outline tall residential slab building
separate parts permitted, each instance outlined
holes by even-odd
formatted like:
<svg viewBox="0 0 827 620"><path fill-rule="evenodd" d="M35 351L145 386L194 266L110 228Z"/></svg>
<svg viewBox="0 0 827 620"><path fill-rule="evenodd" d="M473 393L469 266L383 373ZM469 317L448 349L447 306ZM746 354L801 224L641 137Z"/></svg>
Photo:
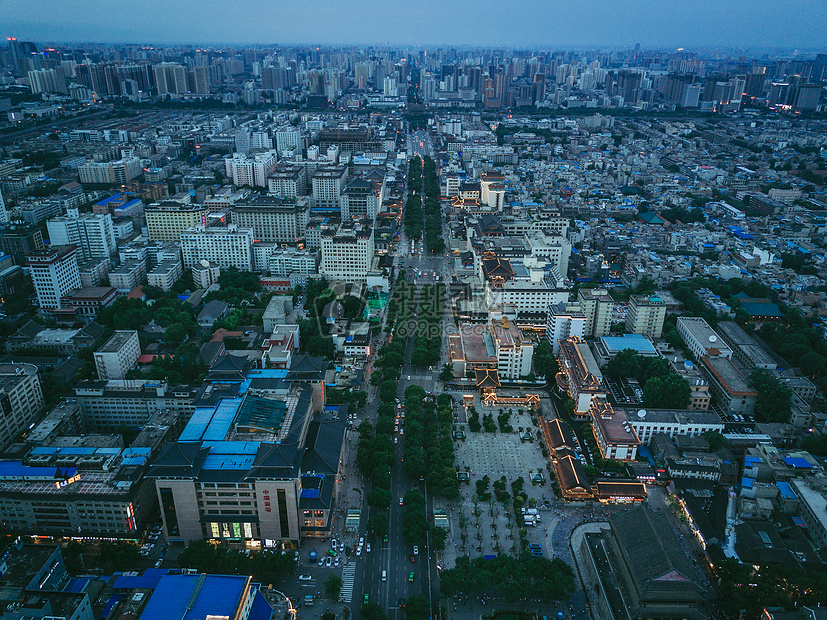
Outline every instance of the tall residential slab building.
<svg viewBox="0 0 827 620"><path fill-rule="evenodd" d="M360 223L346 223L335 229L322 230L321 241L321 249L322 257L319 273L330 278L348 281L365 281L373 260L374 250L374 241L371 228Z"/></svg>
<svg viewBox="0 0 827 620"><path fill-rule="evenodd" d="M626 333L639 334L652 338L661 338L667 305L658 295L634 295L630 297L626 319Z"/></svg>
<svg viewBox="0 0 827 620"><path fill-rule="evenodd" d="M94 353L94 360L99 379L104 382L114 379L124 379L128 370L133 368L141 354L141 350L137 330L119 330L114 332L104 345Z"/></svg>
<svg viewBox="0 0 827 620"><path fill-rule="evenodd" d="M44 405L44 401L36 365L22 363L0 364L0 406L3 414L0 418L0 449L5 450L15 441L19 433L28 428L38 415Z"/></svg>
<svg viewBox="0 0 827 620"><path fill-rule="evenodd" d="M252 229L246 228L239 228L233 225L226 228L211 228L200 226L187 229L181 233L181 245L184 267L191 268L199 264L204 260L217 264L221 268L235 267L241 271L253 271L253 255L252 248L254 237Z"/></svg>
<svg viewBox="0 0 827 620"><path fill-rule="evenodd" d="M61 299L70 292L82 288L77 258L78 252L76 246L71 245L52 246L26 254L26 264L30 270L39 305L42 309L60 309L62 305Z"/></svg>
<svg viewBox="0 0 827 620"><path fill-rule="evenodd" d="M611 324L612 309L614 305L614 301L606 289L579 289L577 299L586 318L585 331L585 336L597 338L609 335Z"/></svg>
<svg viewBox="0 0 827 620"><path fill-rule="evenodd" d="M116 252L117 248L111 214L92 213L94 214L83 214L78 217L60 216L47 221L47 227L50 243L54 245L77 245L84 261L94 258L111 258Z"/></svg>
<svg viewBox="0 0 827 620"><path fill-rule="evenodd" d="M146 207L145 215L149 240L172 241L178 241L183 231L189 228L205 224L206 220L207 210L203 205L186 205L171 201L166 201L159 203L154 203Z"/></svg>

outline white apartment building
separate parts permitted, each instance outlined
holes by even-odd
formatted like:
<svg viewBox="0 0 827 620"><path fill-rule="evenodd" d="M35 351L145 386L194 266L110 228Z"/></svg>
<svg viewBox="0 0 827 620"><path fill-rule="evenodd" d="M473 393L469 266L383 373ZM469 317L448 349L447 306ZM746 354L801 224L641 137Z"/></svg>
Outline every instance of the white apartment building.
<svg viewBox="0 0 827 620"><path fill-rule="evenodd" d="M634 428L643 444L648 444L654 434L662 433L674 438L680 435L693 437L701 435L709 430L723 432L724 426L717 414L712 411L706 410L641 409L637 410L627 410L629 424Z"/></svg>
<svg viewBox="0 0 827 620"><path fill-rule="evenodd" d="M139 176L144 172L139 157L130 156L117 161L107 162L88 162L78 167L80 183L85 184L126 184Z"/></svg>
<svg viewBox="0 0 827 620"><path fill-rule="evenodd" d="M287 249L281 249L271 254L268 258L267 269L271 274L278 275L289 275L296 274L309 275L317 273L319 262L318 255L314 252L305 250Z"/></svg>
<svg viewBox="0 0 827 620"><path fill-rule="evenodd" d="M335 230L327 230L322 232L321 241L321 261L319 273L329 278L350 281L365 281L371 266L374 254L374 241L371 228L357 223L345 223Z"/></svg>
<svg viewBox="0 0 827 620"><path fill-rule="evenodd" d="M496 305L513 305L519 313L540 313L544 322L549 305L568 301L569 291L551 288L543 282L518 281L511 280L499 285L492 285L490 281L485 281L485 295L486 303L489 308Z"/></svg>
<svg viewBox="0 0 827 620"><path fill-rule="evenodd" d="M173 201L164 201L160 203L154 203L146 207L145 215L149 240L172 241L178 241L182 231L195 226L202 225L206 222L207 212L206 206L198 205L183 204Z"/></svg>
<svg viewBox="0 0 827 620"><path fill-rule="evenodd" d="M597 338L610 335L612 311L615 302L606 289L579 289L577 299L580 304L586 318L585 330L585 336Z"/></svg>
<svg viewBox="0 0 827 620"><path fill-rule="evenodd" d="M505 194L504 177L497 173L486 173L480 176L480 202L490 210L500 212L504 206L504 198Z"/></svg>
<svg viewBox="0 0 827 620"><path fill-rule="evenodd" d="M274 150L248 155L236 153L224 157L226 175L232 179L233 183L238 186L245 185L263 187L268 187L267 179L275 170L277 163L277 154Z"/></svg>
<svg viewBox="0 0 827 620"><path fill-rule="evenodd" d="M86 213L77 217L61 216L47 220L47 227L50 243L54 245L76 245L80 252L82 261L94 258L110 258L117 252L117 246L112 219L110 213Z"/></svg>
<svg viewBox="0 0 827 620"><path fill-rule="evenodd" d="M283 127L276 130L276 148L279 153L288 150L301 149L302 138L300 129L290 126L288 127Z"/></svg>
<svg viewBox="0 0 827 620"><path fill-rule="evenodd" d="M46 309L60 309L62 297L73 291L81 288L81 282L77 257L77 248L73 244L64 246L52 246L26 254L26 264L29 268L37 296L39 307Z"/></svg>
<svg viewBox="0 0 827 620"><path fill-rule="evenodd" d="M340 201L341 215L343 220L353 217L367 218L374 220L381 207L382 201L382 192L381 187L376 187L369 181L357 177L348 182L342 193Z"/></svg>
<svg viewBox="0 0 827 620"><path fill-rule="evenodd" d="M281 164L276 169L268 178L268 193L272 195L279 196L286 199L295 199L299 196L305 196L307 193L307 176L306 167L299 165Z"/></svg>
<svg viewBox="0 0 827 620"><path fill-rule="evenodd" d="M21 363L0 364L0 400L3 404L2 408L3 414L0 418L0 449L5 450L16 440L20 432L28 428L37 417L44 405L44 401L37 367L31 364Z"/></svg>
<svg viewBox="0 0 827 620"><path fill-rule="evenodd" d="M225 228L209 228L202 226L185 229L181 234L181 245L184 267L191 268L205 260L212 262L223 268L235 266L239 270L251 272L253 268L252 247L254 236L252 229L233 226Z"/></svg>
<svg viewBox="0 0 827 620"><path fill-rule="evenodd" d="M313 174L311 178L312 186L312 192L311 207L315 208L330 209L340 209L340 198L348 178L347 168L343 166L327 166L318 168Z"/></svg>
<svg viewBox="0 0 827 620"><path fill-rule="evenodd" d="M212 284L217 283L220 272L220 268L218 264L202 259L192 266L191 271L194 285L196 289L201 288L205 289L209 288Z"/></svg>
<svg viewBox="0 0 827 620"><path fill-rule="evenodd" d="M124 261L119 267L110 270L108 274L110 285L114 287L121 293L127 293L143 283L146 276L146 263L135 260Z"/></svg>
<svg viewBox="0 0 827 620"><path fill-rule="evenodd" d="M165 260L157 265L147 273L147 280L149 285L157 287L165 291L170 290L177 280L181 278L183 274L183 262L179 259L177 260Z"/></svg>
<svg viewBox="0 0 827 620"><path fill-rule="evenodd" d="M715 357L725 357L731 359L733 355L733 351L719 335L708 324L702 317L678 317L677 322L677 331L687 347L698 361L704 356Z"/></svg>
<svg viewBox="0 0 827 620"><path fill-rule="evenodd" d="M630 297L626 319L626 333L639 334L652 338L658 338L662 336L667 304L657 294L651 295L634 295Z"/></svg>
<svg viewBox="0 0 827 620"><path fill-rule="evenodd" d="M497 368L500 379L516 380L530 373L534 347L529 341L524 340L517 326L507 318L491 319L490 324L497 361Z"/></svg>
<svg viewBox="0 0 827 620"><path fill-rule="evenodd" d="M526 235L526 241L531 251L532 256L544 259L555 266L561 278L567 278L568 268L571 253L572 245L566 237L554 235L548 235L542 232Z"/></svg>
<svg viewBox="0 0 827 620"><path fill-rule="evenodd" d="M233 223L239 227L252 229L256 240L266 242L287 243L294 244L300 239L304 237L305 229L308 223L310 210L304 199L297 201L288 201L276 196L263 195L247 201L237 203L233 208Z"/></svg>
<svg viewBox="0 0 827 620"><path fill-rule="evenodd" d="M558 355L560 348L559 342L573 336L584 339L586 319L579 302L561 302L549 305L546 326L546 337L553 350L554 355Z"/></svg>
<svg viewBox="0 0 827 620"><path fill-rule="evenodd" d="M520 237L542 232L551 235L567 237L570 220L560 215L548 215L540 214L534 218L528 219L516 218L512 216L504 216L500 217L500 222L505 232L506 236Z"/></svg>
<svg viewBox="0 0 827 620"><path fill-rule="evenodd" d="M116 330L106 343L94 353L95 364L99 380L106 381L113 379L124 379L127 371L133 368L141 354L138 332L134 330Z"/></svg>

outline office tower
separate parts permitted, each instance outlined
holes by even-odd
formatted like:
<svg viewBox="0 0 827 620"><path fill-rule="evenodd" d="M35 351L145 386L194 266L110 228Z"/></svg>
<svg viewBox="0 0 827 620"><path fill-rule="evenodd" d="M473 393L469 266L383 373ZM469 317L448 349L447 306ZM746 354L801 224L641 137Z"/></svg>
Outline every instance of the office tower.
<svg viewBox="0 0 827 620"><path fill-rule="evenodd" d="M253 271L253 261L252 246L254 239L252 228L243 229L232 225L226 228L209 228L201 226L186 229L180 236L183 259L185 268L191 268L205 260L216 264L222 268L235 267L242 271Z"/></svg>
<svg viewBox="0 0 827 620"><path fill-rule="evenodd" d="M111 258L116 252L117 248L111 214L83 214L78 217L60 216L47 221L47 227L50 243L54 245L74 245L79 248L81 260L88 260L92 258Z"/></svg>
<svg viewBox="0 0 827 620"><path fill-rule="evenodd" d="M336 228L330 228L321 232L321 263L319 269L319 273L330 278L351 282L360 281L365 281L368 272L371 268L374 254L374 241L371 227L359 223L347 222Z"/></svg>
<svg viewBox="0 0 827 620"><path fill-rule="evenodd" d="M114 379L124 379L128 371L133 368L141 354L141 349L137 330L116 330L103 346L93 353L97 373L100 381L106 381Z"/></svg>
<svg viewBox="0 0 827 620"><path fill-rule="evenodd" d="M81 283L77 260L78 252L76 246L71 245L53 246L26 254L26 264L30 270L38 301L40 307L46 309L60 309L62 296L81 288Z"/></svg>
<svg viewBox="0 0 827 620"><path fill-rule="evenodd" d="M685 108L697 108L699 104L701 92L701 84L685 84L683 87L680 103L681 106Z"/></svg>
<svg viewBox="0 0 827 620"><path fill-rule="evenodd" d="M44 405L44 401L37 367L31 364L23 363L0 364L0 398L3 414L0 418L0 449L4 450L17 440L18 436L23 430L28 429L39 414Z"/></svg>

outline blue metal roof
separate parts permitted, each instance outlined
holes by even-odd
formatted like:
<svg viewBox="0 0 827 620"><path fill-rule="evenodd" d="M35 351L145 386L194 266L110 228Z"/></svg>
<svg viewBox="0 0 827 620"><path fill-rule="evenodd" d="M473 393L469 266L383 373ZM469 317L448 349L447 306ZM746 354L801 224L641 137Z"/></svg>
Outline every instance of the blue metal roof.
<svg viewBox="0 0 827 620"><path fill-rule="evenodd" d="M144 576L126 575L121 575L117 577L113 585L114 590L132 590L136 588L146 588L154 590L157 586L161 578L161 575L152 576L142 575Z"/></svg>
<svg viewBox="0 0 827 620"><path fill-rule="evenodd" d="M100 616L103 619L107 618L112 609L127 597L123 594L118 594L116 593L111 596Z"/></svg>
<svg viewBox="0 0 827 620"><path fill-rule="evenodd" d="M802 457L785 457L783 460L785 464L795 468L799 468L808 469L813 467L808 460Z"/></svg>
<svg viewBox="0 0 827 620"><path fill-rule="evenodd" d="M795 499L796 496L788 482L780 481L775 485L778 487L780 494L783 499Z"/></svg>
<svg viewBox="0 0 827 620"><path fill-rule="evenodd" d="M242 398L223 398L215 408L197 408L181 435L179 441L223 441L232 425L242 401Z"/></svg>
<svg viewBox="0 0 827 620"><path fill-rule="evenodd" d="M67 592L78 593L83 592L90 580L86 578L71 578L62 591Z"/></svg>
<svg viewBox="0 0 827 620"><path fill-rule="evenodd" d="M754 480L750 478L746 477L742 478L742 487L745 488L749 489L753 488L754 483L755 481Z"/></svg>
<svg viewBox="0 0 827 620"><path fill-rule="evenodd" d="M636 334L629 334L622 336L618 336L600 337L608 352L619 352L625 349L631 349L638 353L657 353L651 342L644 336Z"/></svg>
<svg viewBox="0 0 827 620"><path fill-rule="evenodd" d="M203 469L214 470L218 469L233 470L247 470L251 468L255 459L256 454L260 446L260 442L221 441L213 443L210 443L211 447L203 465Z"/></svg>
<svg viewBox="0 0 827 620"><path fill-rule="evenodd" d="M260 592L261 591L257 591L251 608L249 613L248 620L270 620L273 614L273 609Z"/></svg>

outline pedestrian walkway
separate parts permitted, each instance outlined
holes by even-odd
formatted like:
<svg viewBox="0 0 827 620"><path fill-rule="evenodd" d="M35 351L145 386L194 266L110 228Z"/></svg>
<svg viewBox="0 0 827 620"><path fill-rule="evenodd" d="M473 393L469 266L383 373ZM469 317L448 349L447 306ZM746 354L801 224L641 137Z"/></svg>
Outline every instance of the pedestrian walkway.
<svg viewBox="0 0 827 620"><path fill-rule="evenodd" d="M342 573L342 579L343 583L340 594L340 602L347 604L351 603L354 586L355 575L356 567L355 562L350 562L344 566Z"/></svg>

